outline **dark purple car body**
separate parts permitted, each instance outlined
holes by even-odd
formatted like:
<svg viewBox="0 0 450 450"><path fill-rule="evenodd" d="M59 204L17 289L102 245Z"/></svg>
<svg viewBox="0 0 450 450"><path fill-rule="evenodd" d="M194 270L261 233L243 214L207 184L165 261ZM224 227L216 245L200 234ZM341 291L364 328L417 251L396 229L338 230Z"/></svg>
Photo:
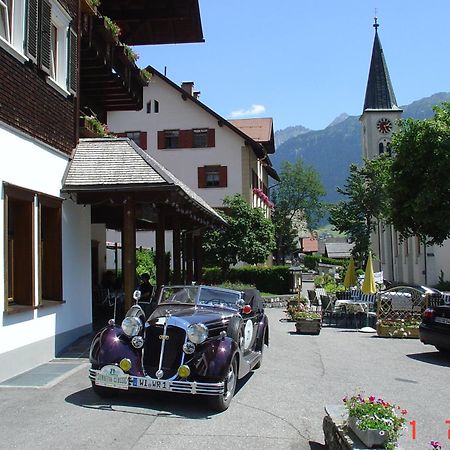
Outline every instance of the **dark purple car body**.
<svg viewBox="0 0 450 450"><path fill-rule="evenodd" d="M101 396L113 395L118 390L134 390L141 389L207 395L216 410L221 411L227 409L234 394L236 382L261 364L264 345L268 345L269 333L267 317L264 313L262 300L257 290L237 291L206 286L175 286L162 288L156 308L146 314L144 304L137 303L130 309L120 327L111 322L94 337L90 351L91 370L89 375L94 389Z"/></svg>

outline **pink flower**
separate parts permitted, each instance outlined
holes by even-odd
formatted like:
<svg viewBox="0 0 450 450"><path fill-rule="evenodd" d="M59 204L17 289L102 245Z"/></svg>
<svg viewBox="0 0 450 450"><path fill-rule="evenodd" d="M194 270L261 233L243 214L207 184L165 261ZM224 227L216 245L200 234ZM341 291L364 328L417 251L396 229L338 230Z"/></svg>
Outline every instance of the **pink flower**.
<svg viewBox="0 0 450 450"><path fill-rule="evenodd" d="M369 396L369 400L372 404L375 400L375 396L371 395L373 396Z"/></svg>
<svg viewBox="0 0 450 450"><path fill-rule="evenodd" d="M405 415L409 412L405 409L402 409L401 412L402 415Z"/></svg>

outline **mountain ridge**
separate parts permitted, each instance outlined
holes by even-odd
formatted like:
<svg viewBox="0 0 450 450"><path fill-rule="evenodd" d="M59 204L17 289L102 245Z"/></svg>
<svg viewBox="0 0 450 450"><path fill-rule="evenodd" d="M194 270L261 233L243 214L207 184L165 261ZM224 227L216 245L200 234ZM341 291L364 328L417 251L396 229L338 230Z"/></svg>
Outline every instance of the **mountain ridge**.
<svg viewBox="0 0 450 450"><path fill-rule="evenodd" d="M358 165L362 163L362 128L359 122L359 116L350 116L343 113L338 116L324 130L310 130L301 125L293 126L275 132L276 150L271 159L276 170L280 171L282 162L286 160L293 162L300 156L306 165L311 166L318 171L327 194L324 201L333 203L343 198L336 191L337 186L342 188L348 176L350 164L354 163ZM416 119L425 119L433 116L432 107L443 102L450 102L450 92L440 92L400 107L403 111L402 118L412 117Z"/></svg>

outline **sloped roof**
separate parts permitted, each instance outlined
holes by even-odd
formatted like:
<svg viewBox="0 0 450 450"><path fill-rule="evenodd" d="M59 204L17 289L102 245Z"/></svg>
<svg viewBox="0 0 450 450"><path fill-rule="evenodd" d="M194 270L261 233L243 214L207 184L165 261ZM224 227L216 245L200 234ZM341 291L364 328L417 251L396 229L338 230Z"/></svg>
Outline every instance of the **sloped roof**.
<svg viewBox="0 0 450 450"><path fill-rule="evenodd" d="M388 70L380 40L377 31L378 25L375 20L375 34L371 60L364 104L364 110L369 109L399 109L397 103Z"/></svg>
<svg viewBox="0 0 450 450"><path fill-rule="evenodd" d="M99 191L110 191L139 189L158 190L171 190L180 191L189 197L199 208L205 210L217 220L223 223L223 218L204 200L153 158L141 149L131 140L127 138L97 138L93 139L81 139L74 153L73 158L69 165L63 180L62 192Z"/></svg>
<svg viewBox="0 0 450 450"><path fill-rule="evenodd" d="M275 153L274 143L273 122L272 118L249 118L245 119L230 120L228 121L249 136L254 140L264 145L268 153Z"/></svg>
<svg viewBox="0 0 450 450"><path fill-rule="evenodd" d="M302 244L302 252L306 253L317 252L318 252L318 240L311 236L310 237L302 238L301 242Z"/></svg>
<svg viewBox="0 0 450 450"><path fill-rule="evenodd" d="M350 258L352 249L354 245L353 243L325 243L325 248L326 256L337 259L342 258Z"/></svg>

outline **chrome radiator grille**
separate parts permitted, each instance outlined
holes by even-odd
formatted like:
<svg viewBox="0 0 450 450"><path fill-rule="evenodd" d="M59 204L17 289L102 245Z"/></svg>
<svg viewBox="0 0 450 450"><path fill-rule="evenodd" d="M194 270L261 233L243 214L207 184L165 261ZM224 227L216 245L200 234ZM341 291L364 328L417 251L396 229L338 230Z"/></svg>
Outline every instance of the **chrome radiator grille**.
<svg viewBox="0 0 450 450"><path fill-rule="evenodd" d="M162 345L164 340L164 353L162 359L162 369L164 373L162 379L170 378L175 375L182 361L183 352L182 348L185 341L185 331L178 327L172 326L168 326L164 336L164 326L154 326L146 329L145 334L145 341L143 351L143 364L146 375L156 379L156 373L159 368Z"/></svg>

